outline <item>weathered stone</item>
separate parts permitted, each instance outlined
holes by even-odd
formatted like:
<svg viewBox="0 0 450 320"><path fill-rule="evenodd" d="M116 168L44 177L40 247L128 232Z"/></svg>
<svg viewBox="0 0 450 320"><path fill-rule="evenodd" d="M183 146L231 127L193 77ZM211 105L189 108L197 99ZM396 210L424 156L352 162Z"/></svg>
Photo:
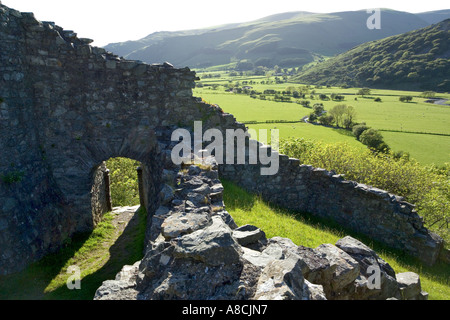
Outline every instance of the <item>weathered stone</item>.
<svg viewBox="0 0 450 320"><path fill-rule="evenodd" d="M160 193L161 204L164 205L166 205L174 199L174 192L173 188L166 184L164 184L162 189Z"/></svg>
<svg viewBox="0 0 450 320"><path fill-rule="evenodd" d="M329 284L331 281L334 273L337 266L336 264L331 265L330 261L322 253L310 248L299 246L296 253L299 255L302 263L302 272L305 278L312 283L317 284Z"/></svg>
<svg viewBox="0 0 450 320"><path fill-rule="evenodd" d="M301 270L299 259L289 258L290 259L279 260L275 260L269 263L263 270L259 279L254 299L258 300L300 300L304 295L304 279Z"/></svg>
<svg viewBox="0 0 450 320"><path fill-rule="evenodd" d="M400 289L401 295L403 300L420 300L421 298L426 296L426 294L421 295L421 287L420 278L418 274L411 272L407 272L403 273L396 274L397 281Z"/></svg>
<svg viewBox="0 0 450 320"><path fill-rule="evenodd" d="M239 244L243 246L247 246L250 244L256 243L261 239L265 239L265 235L263 231L258 228L254 226L249 225L245 225L243 226L238 228L234 230L233 231L233 236Z"/></svg>
<svg viewBox="0 0 450 320"><path fill-rule="evenodd" d="M211 223L211 217L207 214L198 214L181 212L172 215L163 222L161 226L161 232L164 237L168 240L178 237L182 235L191 233L206 226Z"/></svg>
<svg viewBox="0 0 450 320"><path fill-rule="evenodd" d="M375 253L372 249L365 245L361 242L349 236L346 236L336 242L336 247L337 247L349 254L356 254L360 255L371 256L375 255Z"/></svg>
<svg viewBox="0 0 450 320"><path fill-rule="evenodd" d="M359 241L349 236L337 241L336 246L344 251L357 261L360 267L360 275L355 284L355 290L351 297L353 299L365 300L366 299L379 299L383 300L392 297L400 297L397 283L395 273L391 266L382 259L371 249ZM379 276L379 279L374 278Z"/></svg>
<svg viewBox="0 0 450 320"><path fill-rule="evenodd" d="M116 276L115 280L110 280L104 281L100 287L96 291L94 298L96 300L136 300L138 292L136 289L136 279L139 269L140 260L131 266L124 266L120 272Z"/></svg>
<svg viewBox="0 0 450 320"><path fill-rule="evenodd" d="M304 281L303 288L302 300L327 300L326 296L323 290L323 286L321 285L313 284L309 282L309 281L305 279Z"/></svg>
<svg viewBox="0 0 450 320"><path fill-rule="evenodd" d="M264 267L269 263L277 259L278 258L264 252L261 252L244 247L242 248L243 252L243 258L248 261L255 266L263 268Z"/></svg>
<svg viewBox="0 0 450 320"><path fill-rule="evenodd" d="M175 250L175 257L187 257L204 262L206 265L215 266L240 263L240 248L236 241L232 238L232 231L220 217L212 217L212 224L208 227L185 236L178 239Z"/></svg>
<svg viewBox="0 0 450 320"><path fill-rule="evenodd" d="M327 259L329 260L331 265L336 265L336 268L333 274L333 277L330 283L331 289L339 296L340 291L352 283L358 276L360 272L360 268L358 262L342 250L333 245L329 244L324 244L314 249L317 251L324 254Z"/></svg>
<svg viewBox="0 0 450 320"><path fill-rule="evenodd" d="M277 292L259 291L275 297L303 298L309 295L304 292L309 284L293 277L305 269L309 278L324 282L332 271L334 278L323 284L325 292L335 298L353 297L357 286L363 287L369 279L357 269L351 260L336 248L313 250L320 258L302 259L297 246L287 239L273 238L264 243L259 239L254 251L245 250L233 237L234 221L226 211L222 199L223 188L217 178L219 169L221 176L259 194L266 200L285 207L336 219L340 223L395 247L400 247L430 263L434 262L442 246L442 240L425 229L413 207L394 195L349 181L336 178L335 173L299 165L299 160L279 155L281 169L273 176L261 176L262 165L209 164L206 172L198 166L190 166L169 180L163 170L178 170L182 166L171 162L172 134L176 128L190 128L193 121L202 119L203 129L246 129L232 116L191 96L196 77L189 69L176 69L168 63L154 66L121 58L101 48L91 47L74 32L49 23L40 23L31 13L20 13L0 4L0 95L1 99L0 154L0 201L2 234L0 238L0 275L18 271L60 245L75 233L92 231L105 209L107 196L101 163L111 157L127 157L142 162L141 202L148 213L149 226L146 232L146 251L134 281L125 268L117 279L100 289L98 297L157 299L218 298L253 299L259 279L262 289L275 280L285 289ZM353 253L361 271L368 261L381 265L383 280L393 273L376 257L365 250ZM237 237L246 242L257 234ZM194 213L199 220L181 220ZM265 281L259 278L261 269L266 269ZM276 270L280 273L271 280L267 275ZM322 257L330 263L318 267ZM258 144L263 152L272 149ZM175 192L170 185L180 190Z"/></svg>

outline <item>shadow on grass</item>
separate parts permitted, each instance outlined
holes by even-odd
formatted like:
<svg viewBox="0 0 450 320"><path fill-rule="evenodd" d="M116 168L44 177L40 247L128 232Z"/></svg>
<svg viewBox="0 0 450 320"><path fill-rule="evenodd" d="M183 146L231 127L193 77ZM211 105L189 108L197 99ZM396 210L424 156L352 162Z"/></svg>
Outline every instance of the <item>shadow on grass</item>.
<svg viewBox="0 0 450 320"><path fill-rule="evenodd" d="M69 290L65 283L56 289L50 292L43 292L56 276L61 273L63 268L88 239L91 233L82 234L74 236L70 245L62 249L57 253L48 255L19 273L4 277L0 277L0 300L10 299L19 300L92 300L96 291L103 281L114 279L116 274L121 270L123 266L133 264L142 258L143 254L146 223L146 215L145 210L138 210L131 219L124 231L109 249L110 257L106 264L92 274L88 275L81 279L81 290ZM68 279L72 274L67 274Z"/></svg>
<svg viewBox="0 0 450 320"><path fill-rule="evenodd" d="M224 201L227 209L234 210L236 209L249 210L255 205L255 196L250 194L246 192L242 192L242 189L231 182L224 179L221 179L222 184L226 192L224 192Z"/></svg>
<svg viewBox="0 0 450 320"><path fill-rule="evenodd" d="M146 214L144 210L138 209L127 225L123 232L109 249L110 258L105 265L93 273L88 275L81 279L81 290L69 290L66 285L61 286L55 290L47 294L45 299L72 300L92 300L96 291L101 285L104 280L114 280L117 273L126 265L132 265L143 257L146 222Z"/></svg>
<svg viewBox="0 0 450 320"><path fill-rule="evenodd" d="M335 132L339 133L339 134L355 138L355 137L351 130L347 130L342 128L333 128L335 129L331 129Z"/></svg>
<svg viewBox="0 0 450 320"><path fill-rule="evenodd" d="M424 265L420 260L407 254L403 251L398 249L392 248L363 234L355 232L343 226L332 220L316 216L310 213L300 212L286 209L274 204L264 201L271 209L278 214L285 215L292 217L296 220L312 227L324 230L328 230L335 234L348 235L360 241L370 247L379 255L383 255L395 260L402 267L408 270L428 277L446 286L450 286L450 265L442 262L438 262L431 266ZM251 207L247 205L253 202L250 198L256 199L258 196L249 193L231 182L222 179L222 183L225 189L224 195L224 199L226 207L232 209L239 208L244 210ZM245 203L241 204L234 199L245 199ZM397 269L396 273L400 273Z"/></svg>
<svg viewBox="0 0 450 320"><path fill-rule="evenodd" d="M32 264L20 272L5 276L0 276L0 299L5 300L13 299L14 300L41 300L45 296L44 291L49 284L60 272L65 265L83 245L87 241L91 234L91 232L88 233L76 234L72 237L71 244L59 250L58 252L46 255L40 260Z"/></svg>

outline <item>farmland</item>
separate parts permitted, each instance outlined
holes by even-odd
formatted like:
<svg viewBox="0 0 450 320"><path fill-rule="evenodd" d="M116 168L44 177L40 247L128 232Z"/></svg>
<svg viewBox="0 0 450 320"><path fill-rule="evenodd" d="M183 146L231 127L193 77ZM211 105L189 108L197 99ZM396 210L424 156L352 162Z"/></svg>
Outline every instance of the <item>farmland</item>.
<svg viewBox="0 0 450 320"><path fill-rule="evenodd" d="M251 98L249 94L226 92L226 88L236 88L245 86L258 93L262 93L267 90L275 90L281 94L289 88L301 88L306 89L304 85L286 82L274 77L231 77L223 75L200 80L202 87L194 88L194 95L203 98L206 102L219 105L225 112L233 114L239 122L250 122L248 128L259 129L280 129L280 138L295 137L300 137L332 143L342 141L354 146L365 147L353 137L350 131L301 122L302 118L308 116L312 111L311 107L316 103L322 103L326 111L338 104L345 104L353 106L356 112L356 122L364 122L369 126L379 130L385 141L393 151L402 151L407 152L420 163L442 165L450 160L450 106L427 103L421 92L390 90L371 90L369 95L358 95L359 88L320 87L310 86L306 92L305 98L290 98L290 102L282 102L274 101L272 96L266 95L263 101L258 94ZM344 96L343 101L325 100L319 100L320 93L329 97L332 93ZM398 101L400 96L412 96L413 100L407 103ZM268 121L299 121L296 123L264 123ZM303 100L310 100L310 107L305 107L298 103ZM450 94L435 94L439 98L450 99ZM376 97L382 101L375 101Z"/></svg>

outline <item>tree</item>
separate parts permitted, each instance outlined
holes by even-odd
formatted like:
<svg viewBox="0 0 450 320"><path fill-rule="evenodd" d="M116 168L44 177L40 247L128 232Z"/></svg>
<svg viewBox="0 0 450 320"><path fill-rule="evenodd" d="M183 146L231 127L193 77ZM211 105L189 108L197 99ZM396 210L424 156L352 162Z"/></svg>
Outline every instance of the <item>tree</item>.
<svg viewBox="0 0 450 320"><path fill-rule="evenodd" d="M355 119L356 119L356 113L355 109L351 106L347 106L344 111L343 118L343 124L342 122L343 127L347 129L351 129L353 127Z"/></svg>
<svg viewBox="0 0 450 320"><path fill-rule="evenodd" d="M410 102L414 99L413 98L412 96L400 96L399 99L399 101L404 102Z"/></svg>
<svg viewBox="0 0 450 320"><path fill-rule="evenodd" d="M333 122L333 118L332 116L328 114L325 114L321 116L317 119L319 120L321 124L326 125L331 125Z"/></svg>
<svg viewBox="0 0 450 320"><path fill-rule="evenodd" d="M315 113L318 117L319 116L323 114L325 110L323 104L321 103L317 103L313 105L313 109L314 115Z"/></svg>
<svg viewBox="0 0 450 320"><path fill-rule="evenodd" d="M360 140L360 137L363 132L371 128L366 125L360 124L362 125L357 125L352 128L352 132L354 136L355 136L357 140Z"/></svg>
<svg viewBox="0 0 450 320"><path fill-rule="evenodd" d="M363 88L358 91L358 95L364 96L365 95L369 95L371 92L370 88Z"/></svg>
<svg viewBox="0 0 450 320"><path fill-rule="evenodd" d="M336 126L340 126L342 123L342 121L343 115L345 111L346 105L336 105L329 111L329 115L333 118L333 120L336 125Z"/></svg>
<svg viewBox="0 0 450 320"><path fill-rule="evenodd" d="M382 145L384 143L382 135L376 130L372 128L365 130L360 136L360 141L364 144L371 148L378 150Z"/></svg>
<svg viewBox="0 0 450 320"><path fill-rule="evenodd" d="M437 92L431 91L426 91L422 93L422 97L427 98L434 98L436 93Z"/></svg>
<svg viewBox="0 0 450 320"><path fill-rule="evenodd" d="M299 102L302 106L308 108L310 105L310 101L308 100L303 100Z"/></svg>
<svg viewBox="0 0 450 320"><path fill-rule="evenodd" d="M345 99L346 98L342 95L340 95L333 93L331 95L331 99L334 100L341 101Z"/></svg>

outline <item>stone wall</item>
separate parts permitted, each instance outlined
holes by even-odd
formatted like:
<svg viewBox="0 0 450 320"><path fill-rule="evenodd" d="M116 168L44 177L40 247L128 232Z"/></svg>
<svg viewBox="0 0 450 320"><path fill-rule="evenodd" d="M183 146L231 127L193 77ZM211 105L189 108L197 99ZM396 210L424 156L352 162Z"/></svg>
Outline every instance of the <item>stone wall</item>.
<svg viewBox="0 0 450 320"><path fill-rule="evenodd" d="M99 300L383 300L387 299L408 300L426 300L429 294L422 292L419 275L410 272L398 274L371 249L359 241L349 236L339 240L336 244L324 244L312 249L295 245L290 239L278 237L267 239L264 231L255 226L249 225L238 227L228 212L222 198L224 188L218 178L218 167L214 159L209 158L206 166L190 165L165 171L163 179L165 183L161 204L152 218L151 235L143 259L130 266L124 266L115 279L107 280L97 289L94 299Z"/></svg>
<svg viewBox="0 0 450 320"><path fill-rule="evenodd" d="M91 193L91 203L93 223L95 225L99 223L102 219L104 213L112 210L110 202L109 179L105 176L110 174L104 161L98 167L94 169ZM106 193L109 192L109 194Z"/></svg>
<svg viewBox="0 0 450 320"><path fill-rule="evenodd" d="M110 157L126 157L142 162L143 202L149 214L149 230L151 226L152 217L164 199L164 172L174 168L169 154L175 143L171 141L171 132L180 127L193 131L194 121L201 120L203 129L217 128L223 132L227 129L246 129L233 116L192 96L196 75L187 68L175 69L170 64L152 65L122 59L100 48L92 47L89 39L79 39L73 31L65 30L51 22L41 22L31 13L23 13L0 5L0 170L0 275L17 271L49 252L57 250L65 240L77 232L91 231L105 209L102 178L97 168ZM435 261L442 241L423 227L421 220L410 205L393 195L348 181L323 170L299 165L298 161L279 154L280 170L276 176L260 176L260 165L220 165L221 176L231 180L251 191L262 194L265 199L294 210L305 211L334 219L346 226L404 250L431 264ZM150 230L147 239L152 237Z"/></svg>
<svg viewBox="0 0 450 320"><path fill-rule="evenodd" d="M160 178L167 154L165 150L170 142L172 130L180 126L191 127L195 119L205 119L205 124L223 126L234 120L208 105L200 103L191 95L196 75L188 69L174 69L170 64L152 65L122 59L100 48L92 47L89 39L79 39L73 31L65 30L51 22L41 22L31 13L22 13L0 5L0 145L0 247L0 274L19 270L29 263L56 249L75 232L91 231L105 207L101 194L101 176L96 176L96 170L104 161L112 157L127 157L141 162L143 171L144 203L151 214L158 205L158 194L160 190Z"/></svg>
<svg viewBox="0 0 450 320"><path fill-rule="evenodd" d="M349 229L366 235L391 247L403 250L416 257L428 264L433 264L438 259L442 246L442 239L425 228L422 219L417 213L412 204L405 202L403 198L397 196L376 188L346 180L336 173L306 165L300 165L299 161L280 154L280 171L274 176L260 176L258 166L240 165L225 165L220 168L221 177L231 180L247 190L261 195L266 200L285 208L302 212L308 212L318 216L336 221L341 225Z"/></svg>

